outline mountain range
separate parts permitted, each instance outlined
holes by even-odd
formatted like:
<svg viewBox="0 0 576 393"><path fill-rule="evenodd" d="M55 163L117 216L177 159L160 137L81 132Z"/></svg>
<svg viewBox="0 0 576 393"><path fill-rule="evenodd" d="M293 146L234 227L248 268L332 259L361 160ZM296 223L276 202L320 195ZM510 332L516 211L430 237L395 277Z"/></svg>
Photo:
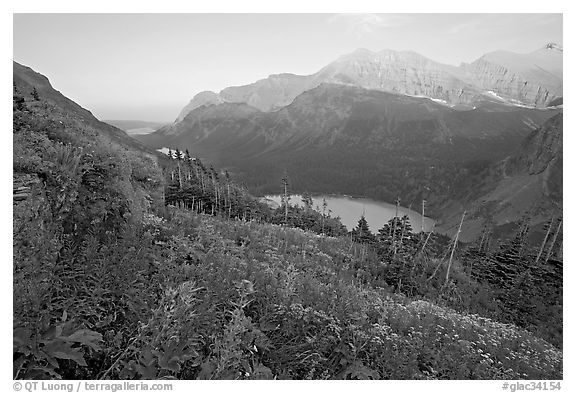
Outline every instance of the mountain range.
<svg viewBox="0 0 576 393"><path fill-rule="evenodd" d="M551 43L531 53L520 54L504 51L491 52L468 64L464 63L457 67L436 62L414 52L386 50L375 52L365 49L360 49L339 58L312 75L277 74L248 85L228 87L218 93L207 91L198 94L183 108L176 121L182 121L188 113L201 106L225 103L244 103L265 112L274 111L291 103L298 95L323 83L333 83L432 98L450 105L470 105L483 93L489 91L509 102L539 107L545 106L554 99L562 95L562 47Z"/></svg>
<svg viewBox="0 0 576 393"><path fill-rule="evenodd" d="M33 88L65 118L70 118L92 134L103 135L115 143L153 158L155 149L166 147L190 150L193 154L226 169L245 183L257 195L279 192L281 177L288 174L293 192L331 193L364 196L390 202L400 197L405 207L427 199L429 214L436 219L438 231L453 235L463 210L468 210L462 240L474 240L488 223L503 234L528 211L532 212L534 226L539 225L551 216L562 215L562 48L551 44L530 54L518 55L500 51L488 54L474 62L456 67L441 65L412 52L358 50L337 60L311 76L279 74L246 86L228 88L218 93L203 92L191 100L197 104L179 120L148 135L133 135L134 139L121 130L98 120L89 112L53 89L46 77L14 61L14 81L23 94L30 95ZM143 124L130 121L115 123L125 128ZM512 82L525 79L521 86Z"/></svg>
<svg viewBox="0 0 576 393"><path fill-rule="evenodd" d="M425 198L441 232L454 233L452 214L459 215L465 207L478 205L480 196L502 203L485 210L477 225L467 225L472 216L466 218L468 239L478 235L477 227L511 201L505 194L496 192L499 183L508 190L509 176L501 176L503 162L517 162L516 167L524 167L528 161L517 158L531 146L527 138L532 138L545 122L562 112L562 48L554 44L549 44L529 54L517 54L501 51L486 54L474 62L457 67L440 64L413 52L373 51L362 49L341 57L312 75L278 74L245 86L229 87L218 93L202 92L194 97L175 122L147 135L135 136L153 148L167 147L190 150L194 155L214 162L244 180L253 192L261 194L279 193L281 176L288 174L294 192L330 193L365 196L392 203L399 196L406 207ZM544 215L561 208L561 194L551 206L538 202L551 196L543 192L532 199L530 206L540 206ZM514 210L496 219L498 226L519 220L521 213ZM497 194L487 197L488 190Z"/></svg>

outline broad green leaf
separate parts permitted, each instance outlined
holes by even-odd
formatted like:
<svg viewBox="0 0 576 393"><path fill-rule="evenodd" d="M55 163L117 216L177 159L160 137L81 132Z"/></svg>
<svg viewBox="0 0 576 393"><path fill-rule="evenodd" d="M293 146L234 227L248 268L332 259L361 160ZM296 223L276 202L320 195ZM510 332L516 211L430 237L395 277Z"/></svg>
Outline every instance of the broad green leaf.
<svg viewBox="0 0 576 393"><path fill-rule="evenodd" d="M75 332L67 337L62 337L63 340L80 343L90 347L96 351L101 350L97 343L102 341L102 334L86 329L82 329Z"/></svg>
<svg viewBox="0 0 576 393"><path fill-rule="evenodd" d="M71 344L67 342L60 340L56 340L51 342L43 347L43 351L49 355L59 359L67 359L71 360L75 362L81 366L87 366L87 365L83 357L83 353L77 348L72 348Z"/></svg>

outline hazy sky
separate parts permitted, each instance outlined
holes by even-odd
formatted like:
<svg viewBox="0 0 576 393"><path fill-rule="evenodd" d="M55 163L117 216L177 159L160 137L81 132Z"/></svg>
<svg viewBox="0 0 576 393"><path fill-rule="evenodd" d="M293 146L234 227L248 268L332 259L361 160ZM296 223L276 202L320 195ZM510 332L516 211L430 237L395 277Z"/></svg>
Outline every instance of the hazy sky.
<svg viewBox="0 0 576 393"><path fill-rule="evenodd" d="M562 43L562 16L557 14L203 14L14 14L14 60L47 76L54 87L102 119L128 119L173 121L184 105L197 93L204 90L219 91L228 86L246 84L276 73L312 74L341 55L362 47L377 51L382 49L413 50L436 61L456 65L474 60L485 53L501 49L522 53L534 51L548 42Z"/></svg>

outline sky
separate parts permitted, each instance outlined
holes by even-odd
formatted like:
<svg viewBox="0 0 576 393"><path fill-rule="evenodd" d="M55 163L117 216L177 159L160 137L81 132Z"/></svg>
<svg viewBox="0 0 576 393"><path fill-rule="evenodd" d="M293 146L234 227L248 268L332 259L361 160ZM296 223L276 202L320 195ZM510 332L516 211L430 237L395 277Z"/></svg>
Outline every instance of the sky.
<svg viewBox="0 0 576 393"><path fill-rule="evenodd" d="M489 51L502 50L523 53L534 51L549 42L563 43L561 14L13 14L13 59L47 76L55 88L103 120L122 119L171 122L196 93L206 90L219 91L226 87L251 83L276 73L312 74L342 55L361 47L376 51L384 49L412 50L438 62L455 65L473 61Z"/></svg>

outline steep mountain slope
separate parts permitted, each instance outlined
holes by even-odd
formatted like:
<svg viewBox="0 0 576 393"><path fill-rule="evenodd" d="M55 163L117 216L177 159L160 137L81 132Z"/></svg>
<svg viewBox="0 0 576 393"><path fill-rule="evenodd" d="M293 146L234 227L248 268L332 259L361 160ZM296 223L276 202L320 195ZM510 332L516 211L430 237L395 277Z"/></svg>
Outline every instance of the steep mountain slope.
<svg viewBox="0 0 576 393"><path fill-rule="evenodd" d="M467 197L459 204L452 204L443 209L443 218L439 224L439 230L454 233L464 208L468 209L467 218L463 227L462 239L466 241L476 238L486 224L492 227L496 233L503 234L524 215L528 214L530 218L529 224L538 231L542 229L542 224L554 217L562 216L562 183L563 173L562 166L563 116L561 112L551 118L525 138L518 150L502 161L486 169L481 177L482 181L470 189Z"/></svg>
<svg viewBox="0 0 576 393"><path fill-rule="evenodd" d="M87 127L96 129L99 134L107 136L114 142L127 147L152 154L154 153L151 149L128 136L125 132L120 129L95 118L91 112L85 109L53 88L48 79L43 75L34 71L30 68L13 61L13 75L14 83L20 94L30 101L30 105L40 108L43 105L50 105L51 109L55 110L54 115L59 114L68 118L72 118ZM31 100L31 95L35 87L40 99L39 103Z"/></svg>
<svg viewBox="0 0 576 393"><path fill-rule="evenodd" d="M27 196L36 195L34 203L49 204L53 215L66 203L72 201L91 200L93 210L88 215L101 213L100 207L108 203L117 203L118 211L105 217L98 217L91 225L109 221L126 222L128 215L138 216L152 204L160 201L159 195L161 180L159 173L157 152L127 135L124 131L98 120L88 111L54 89L46 77L29 68L14 62L13 71L14 84L13 101L14 112L13 123L13 176L15 195L14 201L21 203L26 212ZM68 216L77 206L57 214Z"/></svg>
<svg viewBox="0 0 576 393"><path fill-rule="evenodd" d="M451 104L470 103L478 93L476 87L457 78L454 74L453 67L437 63L418 54L410 51L400 52L389 50L374 52L364 49L360 49L348 55L343 56L320 71L318 77L327 82L347 84L365 88L433 98L441 100Z"/></svg>
<svg viewBox="0 0 576 393"><path fill-rule="evenodd" d="M525 140L518 153L511 157L505 164L505 170L507 174L536 174L541 173L554 167L562 168L563 125L563 115L561 113L551 118L540 128L532 132ZM561 199L561 193L557 196Z"/></svg>
<svg viewBox="0 0 576 393"><path fill-rule="evenodd" d="M541 107L562 94L562 50L552 43L542 49L528 54L517 54L503 51L486 54L475 62L456 67L435 62L414 52L386 50L375 52L365 49L359 49L336 60L312 75L277 74L248 85L229 87L217 93L207 91L199 93L182 110L176 121L182 121L188 113L201 106L218 104L224 102L247 104L265 112L274 111L290 104L298 95L323 83L335 83L385 91L432 98L449 105L473 104L484 91L493 91L514 103Z"/></svg>
<svg viewBox="0 0 576 393"><path fill-rule="evenodd" d="M428 99L334 84L323 84L300 95L289 105L275 112L261 112L246 104L223 104L198 108L187 115L183 121L163 128L152 134L137 137L154 148L165 147L188 149L192 154L215 162L244 179L255 193L278 193L282 173L287 170L295 190L322 193L339 193L368 196L391 202L400 194L406 205L426 197L433 209L450 200L464 197L467 187L479 180L473 177L491 162L496 162L511 154L527 135L547 119L557 113L557 109L532 109L507 105L489 100L479 101L475 109L464 111L451 108Z"/></svg>
<svg viewBox="0 0 576 393"><path fill-rule="evenodd" d="M434 62L414 52L398 52L390 50L375 52L364 49L360 49L339 58L313 75L301 76L290 74L272 75L251 85L226 88L218 95L219 99L228 102L245 103L264 111L275 110L291 103L293 99L305 91L315 87L322 83L337 83L371 89L414 95L427 96L453 103L470 102L477 93L476 89L450 74L451 67Z"/></svg>
<svg viewBox="0 0 576 393"><path fill-rule="evenodd" d="M501 96L518 102L536 106L543 106L563 94L562 84L563 78L562 55L563 49L554 44L549 44L539 50L526 54L519 54L503 51L499 51L486 54L471 64L464 64L460 67L462 78L484 90L490 90Z"/></svg>

